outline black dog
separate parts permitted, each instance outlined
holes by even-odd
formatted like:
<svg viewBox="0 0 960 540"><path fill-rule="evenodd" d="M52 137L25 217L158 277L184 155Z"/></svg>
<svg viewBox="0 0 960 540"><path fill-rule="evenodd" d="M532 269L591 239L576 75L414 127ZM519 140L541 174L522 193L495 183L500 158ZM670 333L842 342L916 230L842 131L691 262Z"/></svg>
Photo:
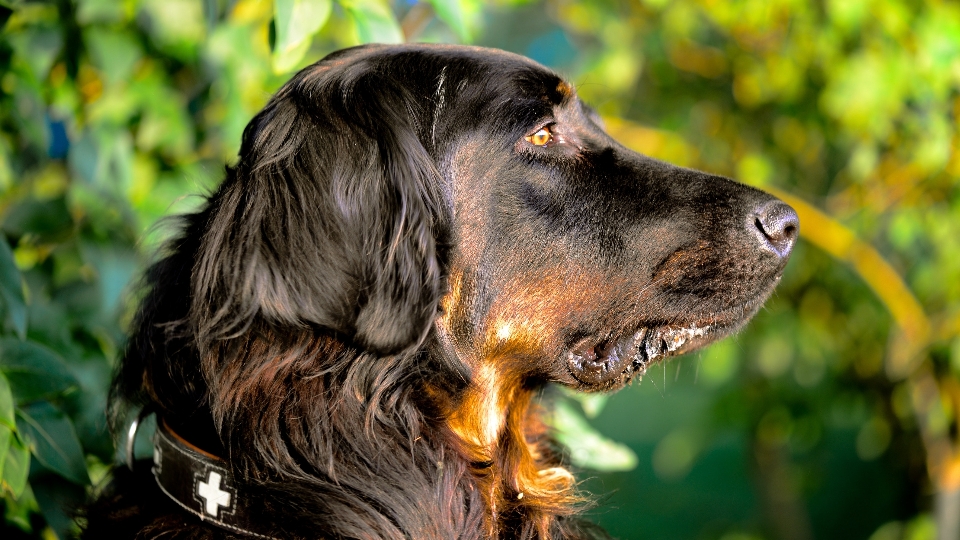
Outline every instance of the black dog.
<svg viewBox="0 0 960 540"><path fill-rule="evenodd" d="M395 539L586 538L603 534L573 518L582 500L530 401L550 381L585 391L617 390L656 361L697 348L740 327L760 306L779 279L799 229L792 208L757 190L705 173L683 169L629 151L610 138L570 85L542 66L513 54L478 48L413 45L360 47L335 53L295 75L246 127L239 160L202 212L185 216L183 232L145 278L149 288L112 390L119 417L129 404L145 406L160 418L154 462L117 472L113 484L88 511L88 538L386 538Z"/></svg>

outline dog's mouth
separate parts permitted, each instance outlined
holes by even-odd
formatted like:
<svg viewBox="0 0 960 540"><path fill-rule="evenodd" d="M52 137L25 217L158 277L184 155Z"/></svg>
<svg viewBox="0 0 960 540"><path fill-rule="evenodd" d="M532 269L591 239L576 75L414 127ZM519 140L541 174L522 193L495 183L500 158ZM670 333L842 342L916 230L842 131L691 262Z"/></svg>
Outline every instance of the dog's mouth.
<svg viewBox="0 0 960 540"><path fill-rule="evenodd" d="M619 339L611 337L605 339L585 338L576 343L567 353L568 365L573 376L582 383L598 389L606 389L625 384L635 376L642 376L650 366L659 361L700 347L727 333L717 325L693 325L687 326L642 327L631 335Z"/></svg>
<svg viewBox="0 0 960 540"><path fill-rule="evenodd" d="M595 391L614 390L627 384L635 377L642 377L650 366L658 362L701 348L722 338L742 327L758 310L780 279L779 274L762 292L746 303L704 316L695 322L641 326L633 333L609 333L599 339L597 334L579 339L567 350L566 359L569 372L583 386L582 390Z"/></svg>

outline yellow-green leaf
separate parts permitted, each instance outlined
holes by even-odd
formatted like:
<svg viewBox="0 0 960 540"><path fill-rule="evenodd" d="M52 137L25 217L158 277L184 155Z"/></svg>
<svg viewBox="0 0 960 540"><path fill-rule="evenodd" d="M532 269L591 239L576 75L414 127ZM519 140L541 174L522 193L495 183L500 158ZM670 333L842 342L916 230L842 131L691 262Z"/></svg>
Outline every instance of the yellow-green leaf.
<svg viewBox="0 0 960 540"><path fill-rule="evenodd" d="M625 471L634 469L638 462L637 456L629 447L609 439L596 431L582 415L573 407L571 402L563 400L557 403L553 412L552 423L558 441L568 448L573 463L578 466L599 471Z"/></svg>
<svg viewBox="0 0 960 540"><path fill-rule="evenodd" d="M430 0L431 3L437 16L452 29L463 42L470 42L472 38L472 32L468 21L470 13L477 11L476 0Z"/></svg>
<svg viewBox="0 0 960 540"><path fill-rule="evenodd" d="M7 453L4 459L2 477L0 477L0 487L11 493L14 499L18 499L24 491L27 486L30 464L30 454L28 448L16 437L12 437L10 443Z"/></svg>

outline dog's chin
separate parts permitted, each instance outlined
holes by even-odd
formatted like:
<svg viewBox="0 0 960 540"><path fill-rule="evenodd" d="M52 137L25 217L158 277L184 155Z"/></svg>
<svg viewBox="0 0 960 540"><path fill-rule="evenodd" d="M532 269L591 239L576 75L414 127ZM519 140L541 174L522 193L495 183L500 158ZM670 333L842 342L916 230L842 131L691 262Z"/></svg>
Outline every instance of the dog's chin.
<svg viewBox="0 0 960 540"><path fill-rule="evenodd" d="M582 391L613 391L623 387L636 377L641 378L652 365L676 356L702 348L738 330L757 312L768 295L764 294L755 300L735 308L708 315L689 322L681 322L663 325L642 325L632 332L624 334L607 334L606 338L590 337L580 339L565 352L566 367L573 380L573 386Z"/></svg>

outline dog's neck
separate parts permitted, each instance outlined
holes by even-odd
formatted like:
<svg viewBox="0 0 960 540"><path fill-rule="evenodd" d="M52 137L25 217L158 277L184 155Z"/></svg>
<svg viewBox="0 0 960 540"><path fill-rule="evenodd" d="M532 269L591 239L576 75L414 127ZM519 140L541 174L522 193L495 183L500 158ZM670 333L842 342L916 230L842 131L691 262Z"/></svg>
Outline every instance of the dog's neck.
<svg viewBox="0 0 960 540"><path fill-rule="evenodd" d="M202 422L180 422L173 427L194 445L228 458L236 477L271 500L269 511L278 527L294 527L291 535L317 527L336 532L339 526L330 520L331 512L354 512L353 527L370 527L384 537L393 537L392 531L431 531L427 538L470 537L462 532L483 523L475 538L496 538L519 526L530 528L528 538L553 538L557 517L574 513L573 477L559 466L548 446L546 433L533 411L537 389L503 380L504 374L490 369L457 386L449 383L461 376L452 374L444 381L425 381L419 390L410 384L409 375L418 371L416 358L376 358L356 353L330 340L310 340L284 350L274 348L272 340L251 338L249 342L206 356L207 380L214 381L210 415ZM316 494L317 508L311 523L284 523L283 512L291 504L312 504L297 495L308 491ZM268 372L249 358L253 355L275 358ZM363 507L349 506L358 493L374 502ZM516 388L510 395L492 389ZM373 373L381 378L366 381Z"/></svg>
<svg viewBox="0 0 960 540"><path fill-rule="evenodd" d="M440 328L437 346L442 347L445 359L455 357L471 367L470 384L455 395L438 400L465 462L469 463L472 480L483 496L489 519L487 523L489 537L497 538L503 530L512 530L514 518L524 516L522 521L537 528L531 538L551 538L556 517L573 514L583 501L574 491L575 479L570 472L559 466L559 460L550 445L549 434L542 422L537 399L543 387L514 379L518 376L501 367L516 364L508 359L494 358L464 358L445 329ZM434 390L430 394L439 395L440 391Z"/></svg>

